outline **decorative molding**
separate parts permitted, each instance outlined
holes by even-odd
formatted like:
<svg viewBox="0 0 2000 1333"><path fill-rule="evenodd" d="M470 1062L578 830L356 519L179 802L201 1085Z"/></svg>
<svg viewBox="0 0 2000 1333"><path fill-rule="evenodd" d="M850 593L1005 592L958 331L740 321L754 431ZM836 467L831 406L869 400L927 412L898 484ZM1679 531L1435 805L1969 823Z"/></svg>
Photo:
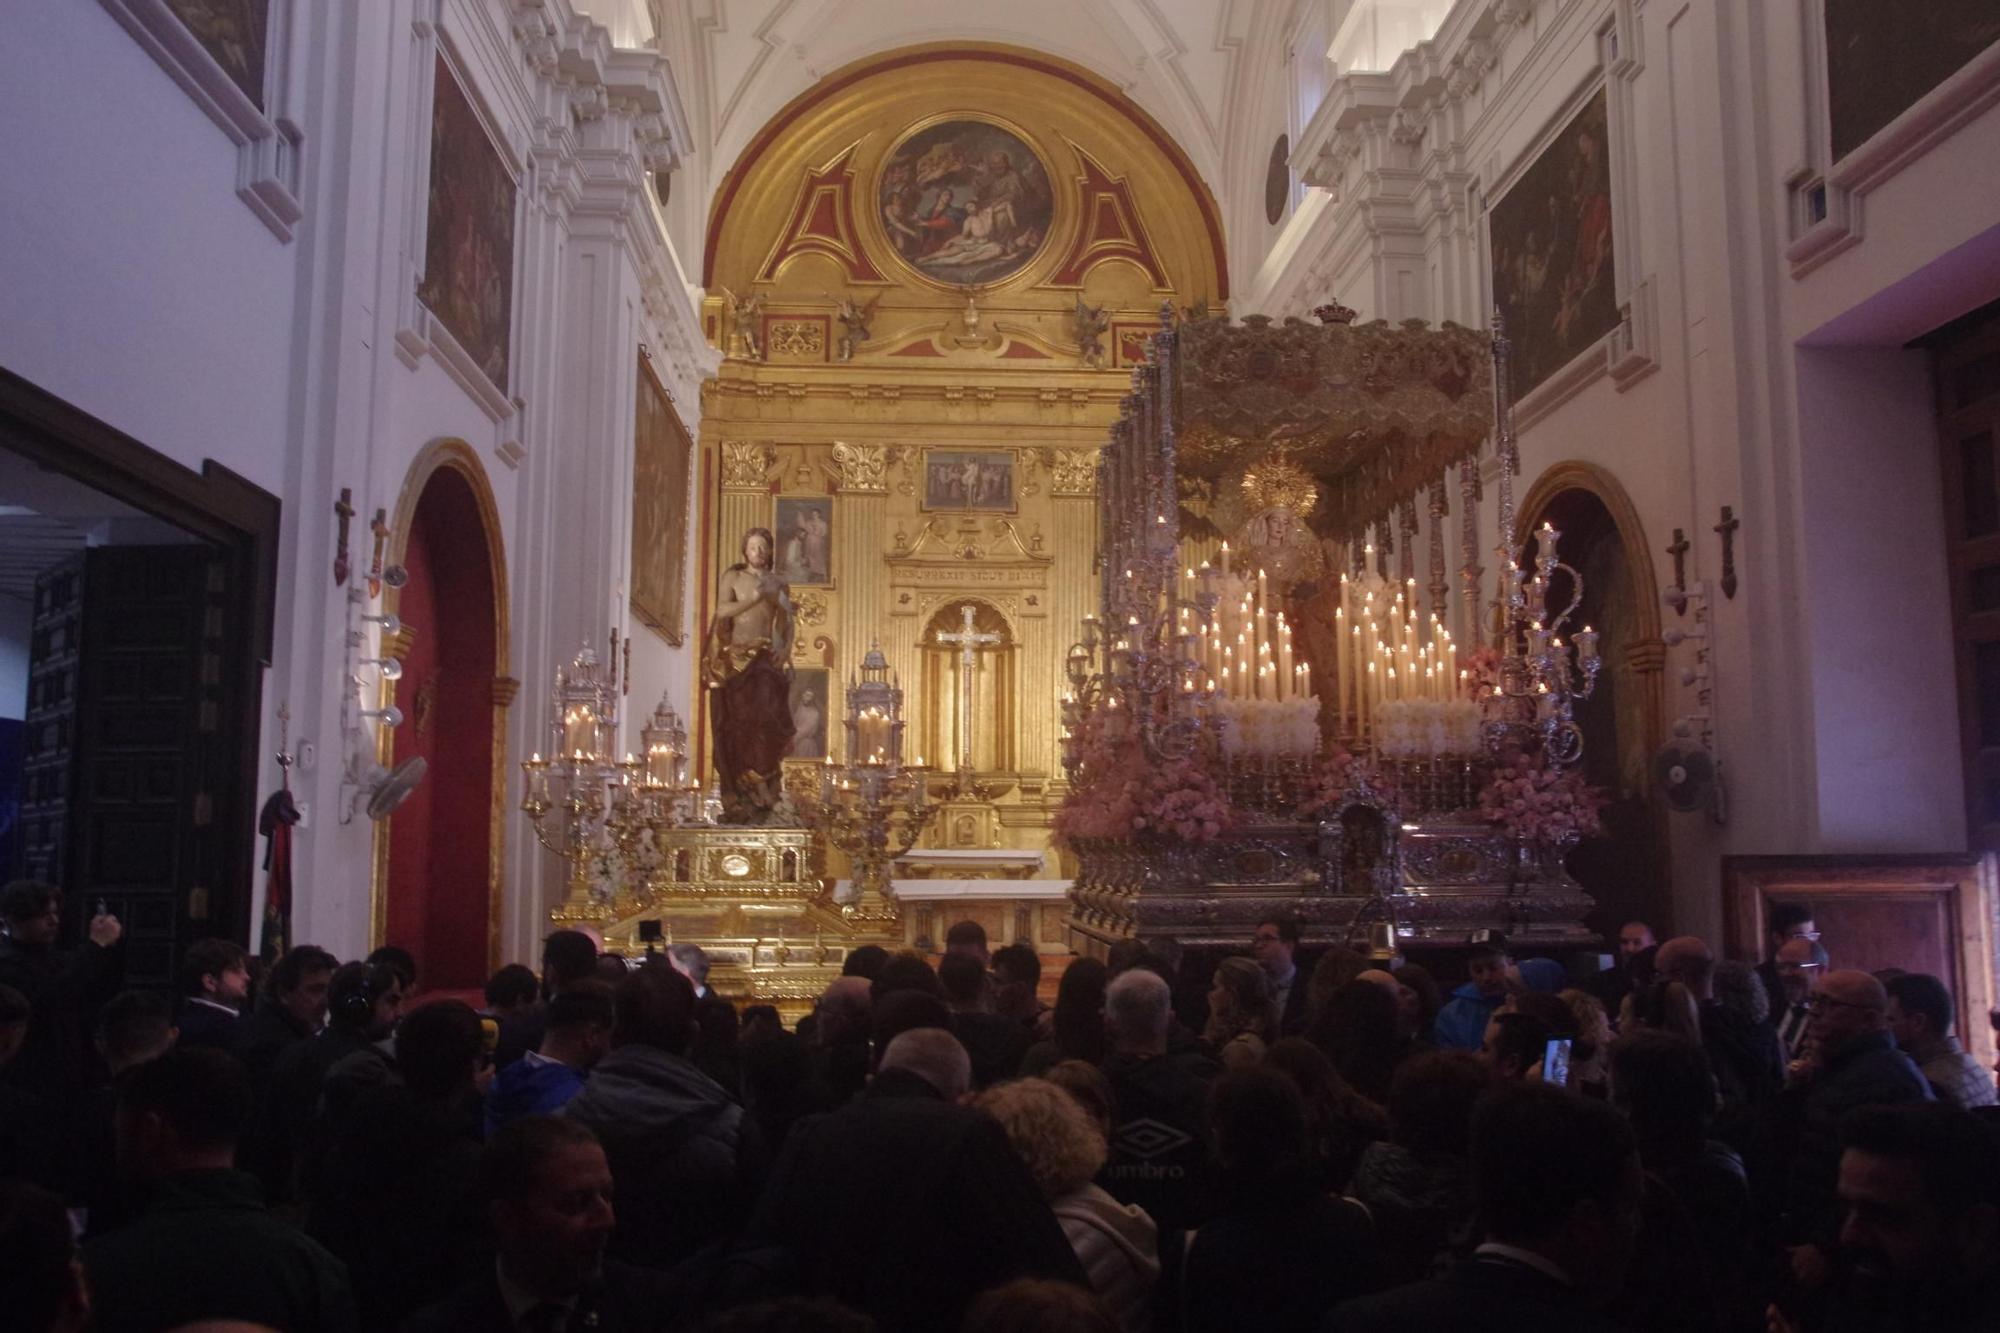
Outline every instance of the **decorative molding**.
<svg viewBox="0 0 2000 1333"><path fill-rule="evenodd" d="M1051 475L1051 495L1057 497L1090 497L1096 495L1098 464L1097 450L1090 448L1054 448L1047 451L1046 461Z"/></svg>
<svg viewBox="0 0 2000 1333"><path fill-rule="evenodd" d="M300 198L299 149L304 133L294 121L276 109L285 105L293 0L271 0L268 13L263 72L264 106L260 106L235 82L163 0L100 0L104 7L238 148L236 196L283 242L290 242L304 211Z"/></svg>
<svg viewBox="0 0 2000 1333"><path fill-rule="evenodd" d="M844 492L887 494L888 489L887 470L890 459L890 448L885 445L836 442L832 445L831 454L838 471L838 488Z"/></svg>
<svg viewBox="0 0 2000 1333"><path fill-rule="evenodd" d="M519 679L503 675L495 678L492 685L492 698L496 709L504 710L510 707L518 697L521 686Z"/></svg>
<svg viewBox="0 0 2000 1333"><path fill-rule="evenodd" d="M776 458L776 450L764 441L737 441L725 440L720 443L722 466L722 484L725 491L763 491L768 489L768 473Z"/></svg>

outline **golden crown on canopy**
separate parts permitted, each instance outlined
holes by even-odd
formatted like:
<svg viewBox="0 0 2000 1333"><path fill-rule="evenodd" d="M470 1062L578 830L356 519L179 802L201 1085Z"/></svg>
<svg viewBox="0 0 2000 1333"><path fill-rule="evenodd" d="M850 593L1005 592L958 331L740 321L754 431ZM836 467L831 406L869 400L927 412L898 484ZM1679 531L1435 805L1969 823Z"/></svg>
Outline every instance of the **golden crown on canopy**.
<svg viewBox="0 0 2000 1333"><path fill-rule="evenodd" d="M1292 462L1280 458L1251 465L1242 475L1240 486L1248 512L1253 515L1274 509L1287 509L1301 519L1308 517L1318 505L1319 485L1305 470Z"/></svg>

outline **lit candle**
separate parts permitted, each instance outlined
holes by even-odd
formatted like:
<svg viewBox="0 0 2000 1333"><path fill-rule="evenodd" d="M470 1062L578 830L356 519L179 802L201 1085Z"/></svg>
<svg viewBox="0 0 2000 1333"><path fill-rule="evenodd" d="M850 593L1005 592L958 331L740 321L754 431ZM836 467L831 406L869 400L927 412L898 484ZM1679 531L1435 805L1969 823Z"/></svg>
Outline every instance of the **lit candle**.
<svg viewBox="0 0 2000 1333"><path fill-rule="evenodd" d="M1221 545L1220 549L1221 565L1222 571L1225 575L1231 573L1230 547L1226 539Z"/></svg>
<svg viewBox="0 0 2000 1333"><path fill-rule="evenodd" d="M563 749L579 756L588 753L594 753L596 748L594 711L586 705L573 705L565 712Z"/></svg>

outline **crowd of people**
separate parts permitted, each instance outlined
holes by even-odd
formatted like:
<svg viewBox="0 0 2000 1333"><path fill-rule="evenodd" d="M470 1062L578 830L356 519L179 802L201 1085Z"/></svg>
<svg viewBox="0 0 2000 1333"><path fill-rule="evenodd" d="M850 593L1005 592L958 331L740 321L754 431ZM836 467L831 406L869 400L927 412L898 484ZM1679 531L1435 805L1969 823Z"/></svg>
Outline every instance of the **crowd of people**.
<svg viewBox="0 0 2000 1333"><path fill-rule="evenodd" d="M684 943L628 960L574 929L549 935L537 971L513 964L491 978L481 1004L424 994L411 955L390 946L354 963L302 944L263 969L237 945L210 939L185 950L177 1000L123 987L120 923L98 914L73 952L56 948L63 900L50 886L17 882L0 900L0 1328L30 1330L626 1331L1208 1333L1212 1330L1760 1330L1777 1333L2000 1329L2000 1146L1995 1083L1954 1037L1954 997L1935 976L1837 969L1805 906L1775 909L1767 958L1720 962L1705 941L1625 926L1614 968L1579 976L1485 936L1463 960L1470 978L1447 993L1419 963L1327 948L1308 960L1293 921L1261 922L1243 954L1202 964L1132 943L1066 965L1049 1006L1032 946L992 949L975 923L953 926L941 958L860 947L798 1024L710 993L702 950Z"/></svg>

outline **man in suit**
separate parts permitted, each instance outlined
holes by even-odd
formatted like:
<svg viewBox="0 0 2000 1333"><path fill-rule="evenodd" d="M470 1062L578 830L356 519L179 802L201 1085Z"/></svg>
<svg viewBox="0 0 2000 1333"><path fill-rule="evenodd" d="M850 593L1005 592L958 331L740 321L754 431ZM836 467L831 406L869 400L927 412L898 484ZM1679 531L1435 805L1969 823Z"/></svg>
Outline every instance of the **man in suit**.
<svg viewBox="0 0 2000 1333"><path fill-rule="evenodd" d="M1634 1134L1624 1119L1606 1105L1545 1084L1526 1083L1492 1093L1474 1116L1471 1168L1482 1244L1446 1274L1337 1306L1323 1326L1330 1333L1402 1333L1423 1328L1519 1328L1541 1333L1607 1333L1616 1327L1597 1312L1615 1295L1633 1256L1641 1224L1642 1174Z"/></svg>
<svg viewBox="0 0 2000 1333"><path fill-rule="evenodd" d="M180 1000L177 1018L178 1044L184 1047L212 1047L233 1055L240 1055L243 1026L241 1010L249 994L250 984L246 951L231 941L213 937L195 941L183 956L178 973Z"/></svg>
<svg viewBox="0 0 2000 1333"><path fill-rule="evenodd" d="M480 1165L480 1185L497 1251L493 1270L440 1303L420 1312L404 1325L405 1333L612 1333L668 1329L687 1314L677 1283L668 1276L608 1259L605 1254L616 1224L611 1167L595 1134L574 1119L529 1114L502 1125L485 1148Z"/></svg>
<svg viewBox="0 0 2000 1333"><path fill-rule="evenodd" d="M1770 965L1778 989L1771 995L1773 1020L1788 1064L1803 1057L1806 1052L1806 1037L1810 1023L1810 997L1815 980L1827 972L1830 961L1826 951L1816 940L1800 937L1786 940L1779 948Z"/></svg>
<svg viewBox="0 0 2000 1333"><path fill-rule="evenodd" d="M1789 940L1819 942L1820 936L1814 917L1814 910L1809 903L1772 903L1767 915L1767 956L1754 970L1765 986L1775 1015L1780 1003L1781 988L1777 962L1777 954Z"/></svg>
<svg viewBox="0 0 2000 1333"><path fill-rule="evenodd" d="M284 953L271 968L262 998L244 1023L240 1053L260 1089L268 1084L284 1051L313 1037L326 1021L331 979L340 962L324 949L309 944L295 946Z"/></svg>
<svg viewBox="0 0 2000 1333"><path fill-rule="evenodd" d="M922 1333L959 1327L968 1304L980 1291L1021 1276L1043 1276L1085 1284L1084 1273L1049 1207L995 1120L959 1104L971 1086L971 1060L955 1037L935 1027L906 1031L887 1044L879 1071L862 1096L836 1112L802 1121L792 1131L750 1232L753 1241L787 1247L801 1259L807 1286L866 1312L888 1333Z"/></svg>
<svg viewBox="0 0 2000 1333"><path fill-rule="evenodd" d="M1253 935L1252 956L1264 970L1271 984L1274 1000L1280 1016L1280 1035L1291 1036L1303 1033L1306 1019L1306 998L1310 969L1299 967L1296 956L1301 934L1298 922L1289 918L1271 917L1257 924Z"/></svg>

